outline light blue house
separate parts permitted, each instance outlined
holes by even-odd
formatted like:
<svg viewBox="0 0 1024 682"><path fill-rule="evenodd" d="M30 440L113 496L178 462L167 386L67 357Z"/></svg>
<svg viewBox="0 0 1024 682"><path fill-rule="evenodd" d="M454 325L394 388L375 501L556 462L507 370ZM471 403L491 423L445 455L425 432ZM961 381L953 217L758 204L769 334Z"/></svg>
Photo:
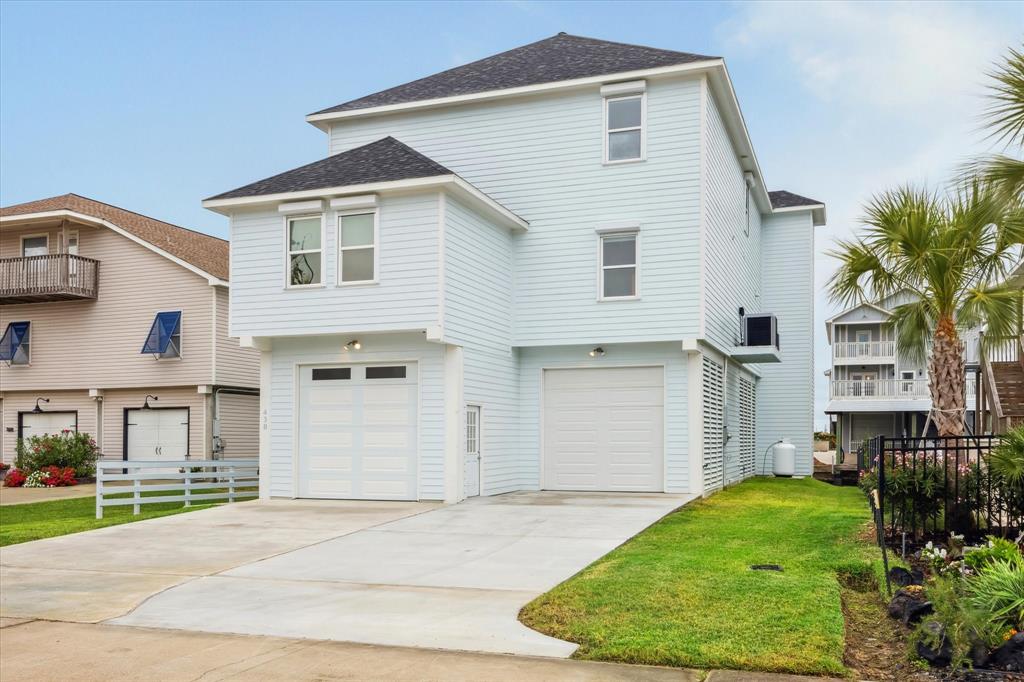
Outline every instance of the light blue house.
<svg viewBox="0 0 1024 682"><path fill-rule="evenodd" d="M797 474L811 474L813 387L813 228L825 222L822 203L766 188L723 59L561 35L315 113L306 119L327 134L327 158L208 199L204 205L231 218L231 331L262 351L260 453L263 496L459 500L467 496L533 490L709 492L760 471L764 450L783 437L797 445Z"/></svg>

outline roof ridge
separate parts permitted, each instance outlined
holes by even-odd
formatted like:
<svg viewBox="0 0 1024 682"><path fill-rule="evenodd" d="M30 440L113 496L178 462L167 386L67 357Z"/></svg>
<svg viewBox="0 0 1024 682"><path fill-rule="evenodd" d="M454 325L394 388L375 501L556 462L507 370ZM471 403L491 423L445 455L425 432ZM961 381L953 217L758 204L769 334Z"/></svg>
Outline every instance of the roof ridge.
<svg viewBox="0 0 1024 682"><path fill-rule="evenodd" d="M702 57L708 59L722 59L721 56L706 55L698 53L686 52L636 43L628 43L600 38L585 36L565 32L561 32L554 37L560 35L590 42L610 44L626 47L637 47L645 49L689 56Z"/></svg>

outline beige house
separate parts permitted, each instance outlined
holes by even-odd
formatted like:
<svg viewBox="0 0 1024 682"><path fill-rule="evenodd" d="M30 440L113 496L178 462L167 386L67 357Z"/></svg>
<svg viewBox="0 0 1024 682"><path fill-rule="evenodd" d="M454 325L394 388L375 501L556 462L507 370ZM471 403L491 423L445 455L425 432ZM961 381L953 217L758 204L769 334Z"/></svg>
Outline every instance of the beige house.
<svg viewBox="0 0 1024 682"><path fill-rule="evenodd" d="M0 397L0 454L6 463L13 460L18 439L69 428L92 434L106 459L171 460L257 456L258 452L259 353L228 336L229 242L76 195L71 194L0 208Z"/></svg>

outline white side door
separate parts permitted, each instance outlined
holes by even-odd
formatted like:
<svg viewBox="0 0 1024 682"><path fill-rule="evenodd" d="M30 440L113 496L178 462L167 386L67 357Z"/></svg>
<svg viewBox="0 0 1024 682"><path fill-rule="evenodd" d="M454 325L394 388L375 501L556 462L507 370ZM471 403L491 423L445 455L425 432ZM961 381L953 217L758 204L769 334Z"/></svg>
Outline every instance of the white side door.
<svg viewBox="0 0 1024 682"><path fill-rule="evenodd" d="M465 443L464 466L464 493L466 497L479 496L481 487L480 477L481 471L481 407L473 405L467 405L465 413Z"/></svg>
<svg viewBox="0 0 1024 682"><path fill-rule="evenodd" d="M128 460L156 461L166 460L171 461L187 459L188 450L189 408L159 408L157 409L129 409L126 414L127 423L126 428L127 438L126 447Z"/></svg>
<svg viewBox="0 0 1024 682"><path fill-rule="evenodd" d="M50 412L34 413L28 412L22 414L21 438L26 439L35 436L40 436L60 433L64 430L77 431L77 412Z"/></svg>

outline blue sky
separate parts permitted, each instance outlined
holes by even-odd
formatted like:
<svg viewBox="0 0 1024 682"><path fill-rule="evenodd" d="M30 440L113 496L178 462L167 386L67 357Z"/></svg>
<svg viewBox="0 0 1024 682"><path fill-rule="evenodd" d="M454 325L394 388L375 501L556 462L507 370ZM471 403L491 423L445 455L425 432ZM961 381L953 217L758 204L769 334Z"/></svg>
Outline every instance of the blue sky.
<svg viewBox="0 0 1024 682"><path fill-rule="evenodd" d="M833 309L821 292L834 265L822 252L856 227L860 205L876 191L906 181L941 183L964 157L987 148L977 129L986 67L1024 34L1024 10L1020 3L583 3L547 3L522 0L490 3L178 3L0 2L0 206L73 192L224 237L227 219L200 208L200 199L325 155L324 134L303 121L304 114L560 32L720 56L726 59L768 185L821 199L829 205L829 225L817 232L816 369L817 423L823 426L828 354L822 323Z"/></svg>

